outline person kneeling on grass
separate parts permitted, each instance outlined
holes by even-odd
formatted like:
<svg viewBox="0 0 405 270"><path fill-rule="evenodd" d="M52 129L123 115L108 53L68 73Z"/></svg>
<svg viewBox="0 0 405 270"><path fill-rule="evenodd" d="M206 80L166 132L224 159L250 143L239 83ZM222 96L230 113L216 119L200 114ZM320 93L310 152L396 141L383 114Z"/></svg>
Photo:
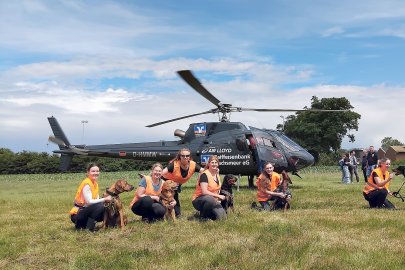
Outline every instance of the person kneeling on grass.
<svg viewBox="0 0 405 270"><path fill-rule="evenodd" d="M199 211L201 219L207 219L218 220L227 218L225 209L222 206L220 202L221 201L225 200L225 196L219 194L221 187L220 177L218 173L219 161L217 155L213 155L209 157L209 158L204 169L205 169L200 175L197 181L196 185L196 189L194 194L192 198L192 203L195 209Z"/></svg>
<svg viewBox="0 0 405 270"><path fill-rule="evenodd" d="M70 211L71 220L75 225L75 229L87 229L94 232L96 223L103 220L105 208L103 203L112 201L112 197L109 195L104 198L99 198L99 189L97 181L100 173L98 165L94 163L90 163L87 168L87 178L83 180L77 190L74 202L74 207Z"/></svg>
<svg viewBox="0 0 405 270"><path fill-rule="evenodd" d="M263 171L257 179L256 183L257 187L257 199L263 209L267 211L273 210L271 208L270 201L276 200L275 204L276 208L280 208L282 202L280 199L286 198L287 194L278 191L277 189L281 182L281 178L279 174L274 171L274 165L269 162L265 163ZM255 202L252 206L256 206Z"/></svg>
<svg viewBox="0 0 405 270"><path fill-rule="evenodd" d="M161 177L162 175L163 166L159 163L155 163L152 167L151 174L143 177L140 182L133 199L130 204L130 208L133 213L142 217L142 220L148 222L154 222L159 220L163 220L166 211L166 207L161 204L160 199L160 195L164 181ZM176 205L175 201L170 204L172 208Z"/></svg>
<svg viewBox="0 0 405 270"><path fill-rule="evenodd" d="M363 192L364 198L369 202L370 208L386 208L393 209L396 207L387 199L387 195L390 194L389 187L390 182L393 178L393 173L389 173L388 168L390 165L390 160L386 158L381 159L377 168L372 171L364 187Z"/></svg>

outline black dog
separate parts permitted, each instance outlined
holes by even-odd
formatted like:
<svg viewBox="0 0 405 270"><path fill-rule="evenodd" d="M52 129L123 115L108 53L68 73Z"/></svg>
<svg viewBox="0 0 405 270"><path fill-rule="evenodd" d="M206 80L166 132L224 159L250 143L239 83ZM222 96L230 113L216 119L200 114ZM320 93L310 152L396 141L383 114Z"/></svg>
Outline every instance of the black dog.
<svg viewBox="0 0 405 270"><path fill-rule="evenodd" d="M405 198L402 196L400 192L405 183L404 181L401 186L397 191L393 192L392 193L393 196L402 200L402 202L405 202ZM405 166L401 165L402 166L398 166L398 168L392 170L394 171L395 175L400 175L402 174L405 178Z"/></svg>
<svg viewBox="0 0 405 270"><path fill-rule="evenodd" d="M237 179L234 175L230 174L227 174L224 178L221 187L220 194L225 196L225 200L221 201L221 205L225 210L227 214L228 212L228 208L230 208L233 213L234 209L234 197L233 193L232 186L234 186Z"/></svg>
<svg viewBox="0 0 405 270"><path fill-rule="evenodd" d="M405 166L401 165L402 166L398 166L398 168L392 170L395 172L395 175L400 175L402 174L405 178Z"/></svg>

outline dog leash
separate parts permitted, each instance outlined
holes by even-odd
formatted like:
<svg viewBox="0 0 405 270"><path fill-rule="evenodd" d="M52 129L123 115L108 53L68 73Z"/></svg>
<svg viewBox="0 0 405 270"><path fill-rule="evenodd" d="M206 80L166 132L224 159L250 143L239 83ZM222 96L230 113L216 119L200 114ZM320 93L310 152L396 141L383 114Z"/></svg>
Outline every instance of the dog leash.
<svg viewBox="0 0 405 270"><path fill-rule="evenodd" d="M401 190L405 183L404 181L401 186L397 191L393 192L392 193L393 196L402 200L402 202L405 202L405 200L401 194L400 195L400 190Z"/></svg>

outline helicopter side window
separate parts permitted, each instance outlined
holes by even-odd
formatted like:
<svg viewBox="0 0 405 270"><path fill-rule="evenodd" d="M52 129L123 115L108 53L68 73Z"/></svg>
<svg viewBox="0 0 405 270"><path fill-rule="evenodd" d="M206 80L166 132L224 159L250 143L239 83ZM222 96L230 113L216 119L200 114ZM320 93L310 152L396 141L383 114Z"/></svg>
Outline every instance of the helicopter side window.
<svg viewBox="0 0 405 270"><path fill-rule="evenodd" d="M275 143L271 140L267 138L261 137L259 138L257 138L258 143L261 145L269 147L275 148Z"/></svg>
<svg viewBox="0 0 405 270"><path fill-rule="evenodd" d="M238 138L236 140L236 145L238 150L241 151L247 151L248 149L248 147L246 141L242 140Z"/></svg>

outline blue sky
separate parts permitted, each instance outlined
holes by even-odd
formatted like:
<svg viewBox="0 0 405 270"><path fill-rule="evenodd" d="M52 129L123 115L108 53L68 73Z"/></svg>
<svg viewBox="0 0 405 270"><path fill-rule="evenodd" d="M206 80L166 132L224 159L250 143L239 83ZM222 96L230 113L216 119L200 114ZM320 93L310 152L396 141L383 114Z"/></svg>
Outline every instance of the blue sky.
<svg viewBox="0 0 405 270"><path fill-rule="evenodd" d="M182 120L153 128L144 127L149 124L212 109L213 105L185 84L176 74L176 70L191 69L210 92L222 102L249 108L302 108L310 105L311 97L347 97L361 117L355 143L343 142L345 148L374 146L379 147L382 139L389 136L405 142L403 122L405 91L403 64L405 60L405 4L401 1L287 1L192 1L0 1L0 145L16 152L24 150L49 152L57 148L46 141L51 132L46 117L55 115L72 143L98 144L168 140L174 140L173 131L177 128L185 130L191 122L217 121L217 115L208 115ZM274 128L289 114L245 112L231 114L231 120L257 127ZM89 121L83 128L82 120Z"/></svg>

